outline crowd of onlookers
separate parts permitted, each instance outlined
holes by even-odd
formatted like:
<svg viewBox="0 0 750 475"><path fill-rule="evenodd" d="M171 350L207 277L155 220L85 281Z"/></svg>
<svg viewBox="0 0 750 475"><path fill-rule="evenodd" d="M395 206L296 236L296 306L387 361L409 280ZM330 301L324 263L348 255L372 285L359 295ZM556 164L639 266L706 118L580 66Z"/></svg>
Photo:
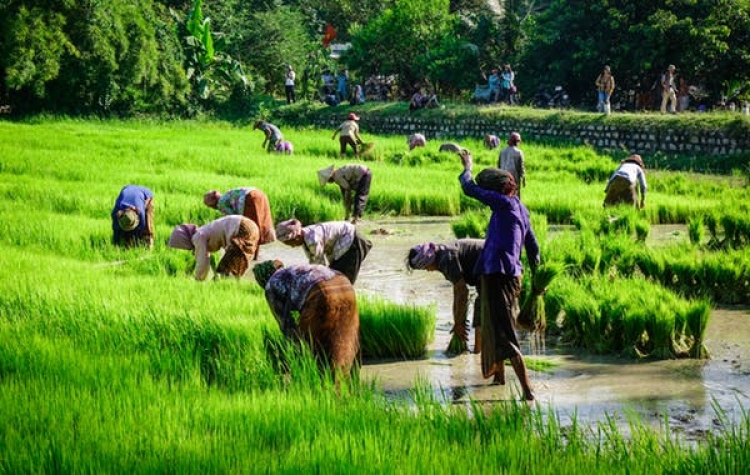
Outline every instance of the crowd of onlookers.
<svg viewBox="0 0 750 475"><path fill-rule="evenodd" d="M711 103L701 86L691 84L686 76L677 76L675 65L670 65L653 81L642 80L635 88L626 90L617 88L615 77L609 65L605 64L593 83L595 94L597 111L606 114L616 111L629 110L636 111L657 110L664 114L690 111L723 110L740 110L745 114L750 114L750 103L735 97L722 96ZM359 105L369 101L383 101L409 99L409 111L425 108L439 107L440 103L435 88L428 83L412 85L411 91L399 90L396 75L371 75L362 83L352 81L346 68L340 68L335 74L329 69L324 70L320 78L319 101L333 107L341 104ZM486 84L477 84L471 99L474 103L487 105L496 104L517 105L521 103L521 95L515 83L516 73L509 63L501 67L493 67L483 78ZM569 97L562 87L558 86L554 90L546 91L540 90L527 101L536 107L570 107ZM285 90L287 103L296 102L295 88L295 74L291 65L286 65Z"/></svg>

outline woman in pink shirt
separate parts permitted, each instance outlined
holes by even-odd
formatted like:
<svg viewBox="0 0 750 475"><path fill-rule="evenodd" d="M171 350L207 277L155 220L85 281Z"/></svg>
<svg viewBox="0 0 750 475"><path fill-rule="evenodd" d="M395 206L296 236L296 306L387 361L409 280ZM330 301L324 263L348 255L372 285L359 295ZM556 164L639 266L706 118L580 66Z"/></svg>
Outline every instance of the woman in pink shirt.
<svg viewBox="0 0 750 475"><path fill-rule="evenodd" d="M215 271L216 277L229 275L237 277L242 277L248 269L250 261L254 258L259 241L259 228L251 219L238 215L230 215L215 220L201 227L191 224L182 224L175 227L170 237L168 245L174 248L193 251L196 259L195 279L202 281L207 278L211 266L210 254L222 249L226 250Z"/></svg>

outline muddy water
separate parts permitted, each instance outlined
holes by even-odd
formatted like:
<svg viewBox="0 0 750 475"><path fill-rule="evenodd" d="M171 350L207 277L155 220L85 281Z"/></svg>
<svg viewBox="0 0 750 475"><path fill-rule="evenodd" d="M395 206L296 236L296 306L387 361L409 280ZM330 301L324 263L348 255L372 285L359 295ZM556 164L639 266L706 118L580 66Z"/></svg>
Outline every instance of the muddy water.
<svg viewBox="0 0 750 475"><path fill-rule="evenodd" d="M720 425L716 407L731 421L739 421L744 408L750 408L750 308L723 308L714 310L707 332L706 344L712 355L712 359L701 361L691 360L640 362L579 354L548 345L544 350L522 338L523 350L529 357L556 363L554 369L547 371L529 371L541 411L556 413L564 425L574 417L579 422L591 424L609 417L625 430L630 413L655 426L662 426L666 420L671 430L689 438L699 438L708 430L716 430ZM392 397L407 397L416 384L429 384L439 398L447 403L468 405L470 400L490 404L518 398L519 386L510 366L506 370L508 385L496 386L480 377L478 355L470 354L448 357L444 351L450 339L452 287L438 272L416 271L409 275L405 270L404 260L410 246L428 240L443 242L454 239L448 219L414 218L364 222L361 228L375 244L364 264L356 288L359 294L383 296L395 302L436 306L437 322L434 341L429 345L427 358L415 361L366 361L362 369L362 379L374 382ZM684 226L653 226L648 244L657 246L687 238ZM301 250L274 243L262 248L261 258L279 258L289 263L306 262ZM474 336L472 331L469 342L472 349Z"/></svg>

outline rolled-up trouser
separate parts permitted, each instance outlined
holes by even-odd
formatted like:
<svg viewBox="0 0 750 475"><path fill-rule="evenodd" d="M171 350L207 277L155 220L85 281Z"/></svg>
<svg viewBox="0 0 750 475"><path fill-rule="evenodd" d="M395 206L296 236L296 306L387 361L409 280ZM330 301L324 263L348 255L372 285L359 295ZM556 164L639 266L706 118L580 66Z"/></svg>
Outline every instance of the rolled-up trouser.
<svg viewBox="0 0 750 475"><path fill-rule="evenodd" d="M616 176L609 185L603 204L605 207L610 206L614 206L620 204L626 204L634 206L637 206L638 200L638 196L636 184L621 176Z"/></svg>
<svg viewBox="0 0 750 475"><path fill-rule="evenodd" d="M354 201L353 218L361 218L368 200L372 176L372 172L368 169L362 176L357 184L357 187L355 191Z"/></svg>
<svg viewBox="0 0 750 475"><path fill-rule="evenodd" d="M259 229L255 222L243 216L237 232L231 239L229 244L225 247L225 252L216 269L216 274L221 275L229 275L237 277L242 277L248 269L250 261L255 257L259 239Z"/></svg>
<svg viewBox="0 0 750 475"><path fill-rule="evenodd" d="M354 138L351 137L347 135L339 137L340 147L340 155L346 155L346 150L347 144L351 146L354 152L355 156L359 154L358 145Z"/></svg>

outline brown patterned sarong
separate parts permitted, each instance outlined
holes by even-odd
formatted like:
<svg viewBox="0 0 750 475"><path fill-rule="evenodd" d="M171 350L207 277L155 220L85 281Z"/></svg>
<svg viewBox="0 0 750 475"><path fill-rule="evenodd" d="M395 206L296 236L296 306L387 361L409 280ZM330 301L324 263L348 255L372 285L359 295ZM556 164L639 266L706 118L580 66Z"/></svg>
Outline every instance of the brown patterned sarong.
<svg viewBox="0 0 750 475"><path fill-rule="evenodd" d="M243 218L237 232L231 239L230 243L226 246L224 254L216 269L217 274L239 277L243 276L248 269L250 260L254 258L258 247L259 235L259 231L258 226L254 222L247 218Z"/></svg>
<svg viewBox="0 0 750 475"><path fill-rule="evenodd" d="M503 365L505 360L522 355L513 322L519 307L518 302L521 287L519 278L496 273L480 276L479 293L481 308L481 364L483 377L488 378L494 375L494 365Z"/></svg>
<svg viewBox="0 0 750 475"><path fill-rule="evenodd" d="M635 207L638 202L638 194L636 184L621 176L616 176L609 185L604 202L604 206L614 206L620 204L627 204Z"/></svg>
<svg viewBox="0 0 750 475"><path fill-rule="evenodd" d="M352 285L344 275L338 275L332 279L314 285L308 294L300 312L299 327L301 337L310 343L314 353L317 357L326 359L332 370L348 376L350 374L359 350L359 331L360 323L355 293Z"/></svg>
<svg viewBox="0 0 750 475"><path fill-rule="evenodd" d="M259 244L264 244L272 242L276 240L275 229L268 199L266 194L260 190L254 189L249 192L245 198L245 204L243 212L243 216L247 217L256 223L259 229ZM257 258L257 249L254 258Z"/></svg>

